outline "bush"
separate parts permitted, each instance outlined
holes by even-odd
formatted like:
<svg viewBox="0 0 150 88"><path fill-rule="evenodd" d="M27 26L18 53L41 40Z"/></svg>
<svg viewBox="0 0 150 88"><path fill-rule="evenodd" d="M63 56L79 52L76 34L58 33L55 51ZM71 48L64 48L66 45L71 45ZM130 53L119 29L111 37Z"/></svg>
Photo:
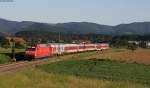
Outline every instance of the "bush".
<svg viewBox="0 0 150 88"><path fill-rule="evenodd" d="M132 44L128 44L128 49L133 51L133 52L137 49L137 45L134 43L130 43Z"/></svg>
<svg viewBox="0 0 150 88"><path fill-rule="evenodd" d="M25 45L18 43L16 43L15 46L15 48L22 49L26 48L25 47Z"/></svg>
<svg viewBox="0 0 150 88"><path fill-rule="evenodd" d="M0 54L0 64L5 63L11 60L12 59L8 56L3 54Z"/></svg>

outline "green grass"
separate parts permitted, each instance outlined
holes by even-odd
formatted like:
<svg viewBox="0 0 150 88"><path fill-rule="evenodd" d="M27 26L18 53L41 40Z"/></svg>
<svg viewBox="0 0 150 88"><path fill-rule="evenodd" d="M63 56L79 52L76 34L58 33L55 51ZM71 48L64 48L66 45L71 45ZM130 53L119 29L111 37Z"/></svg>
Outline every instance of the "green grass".
<svg viewBox="0 0 150 88"><path fill-rule="evenodd" d="M97 55L96 57L92 56L95 55L99 54L99 52L94 52L94 54L92 52L88 52L86 53L80 53L73 55L58 57L52 57L55 58L59 58L59 59L55 61L55 59L50 61L44 62L34 67L22 69L20 71L4 73L0 73L0 88L150 88L150 66L146 65L142 65L134 63L135 64L129 64L129 63L105 60L86 60L89 58L97 58ZM119 52L121 51L116 49L116 50L112 49L111 51L115 52ZM17 57L22 57L21 54L17 54L20 55ZM100 55L98 58L101 57ZM122 51L124 51L123 48ZM79 58L81 59L76 59Z"/></svg>
<svg viewBox="0 0 150 88"><path fill-rule="evenodd" d="M0 46L0 53L11 53L11 48L6 48L8 49L2 48ZM24 52L26 50L24 49L16 49L14 50L18 53L19 52Z"/></svg>
<svg viewBox="0 0 150 88"><path fill-rule="evenodd" d="M128 81L138 83L150 85L150 66L143 65L137 64L132 64L120 62L101 60L87 60L73 59L69 59L71 60L66 60L58 62L51 63L49 64L41 65L37 66L37 67L46 72L51 73L58 74L69 75L73 75L81 77L88 77L92 78L108 80L123 81Z"/></svg>
<svg viewBox="0 0 150 88"><path fill-rule="evenodd" d="M2 56L0 56L0 60L2 60L2 63L7 63L8 61L10 61L10 58L11 58L12 54L11 54L11 48L7 48L7 49L3 48L0 47L0 53ZM25 49L15 49L15 57L17 60L24 60L26 58L24 56ZM1 63L1 61L0 62ZM4 60L4 61L3 61Z"/></svg>
<svg viewBox="0 0 150 88"><path fill-rule="evenodd" d="M0 54L0 64L2 64L10 61L12 59L8 56L3 54Z"/></svg>
<svg viewBox="0 0 150 88"><path fill-rule="evenodd" d="M139 84L126 81L114 81L102 80L87 78L78 77L69 75L54 74L45 72L41 70L33 68L28 68L21 71L6 73L0 73L0 88L149 88L149 87L143 84Z"/></svg>

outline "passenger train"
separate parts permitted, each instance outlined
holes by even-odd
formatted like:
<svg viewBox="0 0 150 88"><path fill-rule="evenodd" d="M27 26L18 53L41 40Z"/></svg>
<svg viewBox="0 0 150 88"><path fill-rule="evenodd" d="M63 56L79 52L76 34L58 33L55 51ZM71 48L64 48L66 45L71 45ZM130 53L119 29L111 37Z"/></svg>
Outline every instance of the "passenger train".
<svg viewBox="0 0 150 88"><path fill-rule="evenodd" d="M31 57L35 59L40 58L48 57L58 55L68 54L70 53L83 52L87 51L102 50L107 49L109 48L109 44L104 43L94 44L68 44L54 43L51 43L47 44L37 44L33 46L28 46L25 52L25 56L27 57Z"/></svg>

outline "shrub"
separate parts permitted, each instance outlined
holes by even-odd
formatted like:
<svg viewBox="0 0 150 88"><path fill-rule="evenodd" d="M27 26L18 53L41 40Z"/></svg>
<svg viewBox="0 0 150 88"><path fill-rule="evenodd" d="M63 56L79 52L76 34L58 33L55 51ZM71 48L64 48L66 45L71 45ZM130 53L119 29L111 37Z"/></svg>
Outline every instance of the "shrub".
<svg viewBox="0 0 150 88"><path fill-rule="evenodd" d="M0 64L5 63L11 60L12 59L8 56L3 54L0 54Z"/></svg>
<svg viewBox="0 0 150 88"><path fill-rule="evenodd" d="M25 45L18 43L16 43L15 46L15 48L22 49L26 48L25 47Z"/></svg>
<svg viewBox="0 0 150 88"><path fill-rule="evenodd" d="M128 45L128 49L133 51L133 52L137 49L137 45L134 43L132 43Z"/></svg>

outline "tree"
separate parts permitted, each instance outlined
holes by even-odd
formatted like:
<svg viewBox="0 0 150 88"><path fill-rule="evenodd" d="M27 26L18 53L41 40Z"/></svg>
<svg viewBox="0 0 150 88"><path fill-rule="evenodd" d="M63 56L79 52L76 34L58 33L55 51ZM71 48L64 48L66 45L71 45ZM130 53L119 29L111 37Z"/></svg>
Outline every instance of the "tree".
<svg viewBox="0 0 150 88"><path fill-rule="evenodd" d="M137 48L137 47L136 43L129 43L128 45L128 49L131 50L132 50L133 53Z"/></svg>
<svg viewBox="0 0 150 88"><path fill-rule="evenodd" d="M144 48L148 47L146 46L146 42L144 42L142 41L139 46L143 48Z"/></svg>

